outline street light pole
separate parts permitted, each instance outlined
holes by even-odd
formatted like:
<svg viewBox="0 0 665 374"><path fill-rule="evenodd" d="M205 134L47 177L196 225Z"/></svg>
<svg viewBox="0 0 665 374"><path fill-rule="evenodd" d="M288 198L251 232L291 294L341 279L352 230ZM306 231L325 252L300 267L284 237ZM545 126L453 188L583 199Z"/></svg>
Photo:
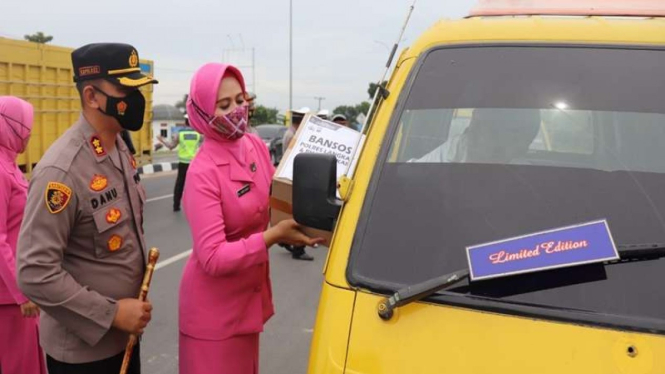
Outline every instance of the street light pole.
<svg viewBox="0 0 665 374"><path fill-rule="evenodd" d="M289 109L290 111L293 107L292 98L293 100L293 39L293 0L289 0L290 2L289 17L290 22L289 27Z"/></svg>
<svg viewBox="0 0 665 374"><path fill-rule="evenodd" d="M252 80L253 92L255 95L257 94L256 81L255 59L255 49L256 48L252 47Z"/></svg>
<svg viewBox="0 0 665 374"><path fill-rule="evenodd" d="M318 111L322 110L321 109L321 103L324 99L325 101L325 97L314 97L315 100L318 100Z"/></svg>

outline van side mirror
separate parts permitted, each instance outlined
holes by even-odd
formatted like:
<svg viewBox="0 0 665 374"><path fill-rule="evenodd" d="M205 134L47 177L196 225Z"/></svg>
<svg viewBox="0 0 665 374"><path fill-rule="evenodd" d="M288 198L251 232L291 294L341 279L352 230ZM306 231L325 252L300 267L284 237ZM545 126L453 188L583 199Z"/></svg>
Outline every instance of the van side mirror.
<svg viewBox="0 0 665 374"><path fill-rule="evenodd" d="M337 161L335 155L325 154L302 153L296 156L294 160L292 197L293 209L293 217L298 223L309 227L332 232L343 202L336 197L337 183Z"/></svg>

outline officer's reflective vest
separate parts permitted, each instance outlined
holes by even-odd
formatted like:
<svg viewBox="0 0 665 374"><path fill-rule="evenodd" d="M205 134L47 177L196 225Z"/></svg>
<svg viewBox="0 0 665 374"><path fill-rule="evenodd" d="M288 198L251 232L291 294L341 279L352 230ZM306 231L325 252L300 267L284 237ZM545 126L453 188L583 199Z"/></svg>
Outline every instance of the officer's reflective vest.
<svg viewBox="0 0 665 374"><path fill-rule="evenodd" d="M178 151L179 163L190 163L196 154L198 150L200 142L201 135L197 132L192 130L183 130L178 133L179 140Z"/></svg>

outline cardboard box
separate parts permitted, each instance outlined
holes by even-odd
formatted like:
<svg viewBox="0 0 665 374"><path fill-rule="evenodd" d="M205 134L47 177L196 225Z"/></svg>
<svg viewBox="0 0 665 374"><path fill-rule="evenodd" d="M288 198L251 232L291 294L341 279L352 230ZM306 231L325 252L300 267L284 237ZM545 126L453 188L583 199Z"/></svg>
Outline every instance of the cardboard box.
<svg viewBox="0 0 665 374"><path fill-rule="evenodd" d="M284 220L293 218L292 207L292 183L290 180L275 178L273 182L272 192L270 200L271 212L271 225L273 226ZM329 246L333 233L328 231L319 230L314 228L304 227L302 231L309 237L320 237L326 239L322 245Z"/></svg>
<svg viewBox="0 0 665 374"><path fill-rule="evenodd" d="M280 221L293 218L292 211L292 182L293 160L296 155L303 152L316 153L332 153L338 157L338 178L344 174L349 164L356 160L351 160L354 149L358 145L358 141L361 137L360 133L354 130L319 118L311 115L306 115L283 157L273 179L272 190L270 201L271 211L271 225L275 225ZM324 245L329 247L333 232L326 231L305 227L303 230L305 234L311 237L320 237L325 239Z"/></svg>

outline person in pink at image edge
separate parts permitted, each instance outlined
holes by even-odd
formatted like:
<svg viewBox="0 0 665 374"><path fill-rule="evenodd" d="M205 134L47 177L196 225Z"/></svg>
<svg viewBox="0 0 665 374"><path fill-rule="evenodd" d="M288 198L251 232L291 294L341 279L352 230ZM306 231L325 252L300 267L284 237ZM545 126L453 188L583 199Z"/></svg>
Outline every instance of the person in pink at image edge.
<svg viewBox="0 0 665 374"><path fill-rule="evenodd" d="M193 255L188 259L180 285L179 312L179 365L181 374L258 374L259 336L264 324L274 313L269 275L269 248L276 243L314 246L321 242L321 238L312 239L303 234L294 220L286 220L269 229L269 192L274 170L267 148L259 137L248 132L248 106L243 76L238 69L229 65L209 63L198 70L192 80L187 108L191 126L206 138L190 166L184 192L183 205L193 238Z"/></svg>
<svg viewBox="0 0 665 374"><path fill-rule="evenodd" d="M27 196L28 184L16 163L17 156L25 150L30 136L33 122L33 109L32 105L18 98L9 96L0 96L0 374L46 374L44 358L38 339L38 325L39 309L22 294L18 288L16 274L16 244Z"/></svg>

